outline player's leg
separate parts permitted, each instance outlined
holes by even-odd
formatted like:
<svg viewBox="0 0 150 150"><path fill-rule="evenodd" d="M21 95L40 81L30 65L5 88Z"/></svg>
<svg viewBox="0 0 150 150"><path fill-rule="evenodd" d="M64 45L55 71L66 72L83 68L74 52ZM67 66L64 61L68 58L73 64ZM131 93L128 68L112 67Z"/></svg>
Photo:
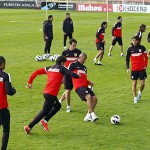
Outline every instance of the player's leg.
<svg viewBox="0 0 150 150"><path fill-rule="evenodd" d="M66 44L67 38L67 34L68 33L64 34L64 43L63 41L64 46L64 50L66 50L67 49Z"/></svg>
<svg viewBox="0 0 150 150"><path fill-rule="evenodd" d="M1 150L6 150L7 148L8 140L9 140L10 126L10 114L8 109L6 108L5 108L1 110L0 109L1 113L1 119L2 123L1 121L3 127L3 131L2 140Z"/></svg>
<svg viewBox="0 0 150 150"><path fill-rule="evenodd" d="M54 104L54 106L51 110L44 118L47 122L51 119L49 118L51 118L61 109L61 105L58 100L57 97L52 98L55 99Z"/></svg>
<svg viewBox="0 0 150 150"><path fill-rule="evenodd" d="M123 46L122 38L120 36L118 39L118 44L120 45L121 57L124 57Z"/></svg>
<svg viewBox="0 0 150 150"><path fill-rule="evenodd" d="M132 80L132 91L134 99L134 103L137 103L136 91L137 89L136 88L137 84L137 80Z"/></svg>
<svg viewBox="0 0 150 150"><path fill-rule="evenodd" d="M37 115L29 124L29 125L24 127L25 131L28 133L30 133L31 130L34 126L36 124L42 119L50 112L54 105L54 101L51 99L51 95L47 94L44 94L45 101L42 109Z"/></svg>
<svg viewBox="0 0 150 150"><path fill-rule="evenodd" d="M73 39L72 34L73 33L69 33L68 35L70 40Z"/></svg>
<svg viewBox="0 0 150 150"><path fill-rule="evenodd" d="M66 90L65 96L66 98L67 108L66 112L70 112L71 110L70 104L71 96L70 98L71 90Z"/></svg>
<svg viewBox="0 0 150 150"><path fill-rule="evenodd" d="M140 90L138 92L138 97L137 97L139 101L141 99L142 93L144 89L145 85L145 79L147 78L147 74L145 70L141 70L143 71L139 71L140 81Z"/></svg>
<svg viewBox="0 0 150 150"><path fill-rule="evenodd" d="M112 44L109 49L108 56L112 56L111 53L113 49L113 48L115 45L117 40L115 36L112 40Z"/></svg>

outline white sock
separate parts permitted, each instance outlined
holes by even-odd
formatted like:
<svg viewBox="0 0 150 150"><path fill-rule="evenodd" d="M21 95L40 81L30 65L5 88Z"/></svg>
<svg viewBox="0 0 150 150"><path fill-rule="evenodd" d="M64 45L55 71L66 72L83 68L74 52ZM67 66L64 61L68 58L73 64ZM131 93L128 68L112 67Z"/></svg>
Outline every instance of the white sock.
<svg viewBox="0 0 150 150"><path fill-rule="evenodd" d="M67 109L70 109L70 106L67 106Z"/></svg>
<svg viewBox="0 0 150 150"><path fill-rule="evenodd" d="M95 116L95 113L93 112L91 112L91 116Z"/></svg>
<svg viewBox="0 0 150 150"><path fill-rule="evenodd" d="M138 94L141 95L142 95L142 93L139 89Z"/></svg>
<svg viewBox="0 0 150 150"><path fill-rule="evenodd" d="M134 97L134 100L138 99L136 98L138 97Z"/></svg>

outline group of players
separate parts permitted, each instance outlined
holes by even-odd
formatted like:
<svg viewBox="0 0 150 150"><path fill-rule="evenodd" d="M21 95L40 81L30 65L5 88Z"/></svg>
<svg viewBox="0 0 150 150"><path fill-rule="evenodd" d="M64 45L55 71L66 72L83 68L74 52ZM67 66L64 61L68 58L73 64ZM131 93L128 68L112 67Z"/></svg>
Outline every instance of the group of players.
<svg viewBox="0 0 150 150"><path fill-rule="evenodd" d="M94 111L98 100L93 91L87 86L94 84L87 79L87 69L84 65L87 58L87 55L76 48L77 44L76 40L72 38L73 28L73 23L68 12L65 21L63 22L64 40L64 48L67 50L62 51L62 55L57 58L55 65L39 69L33 72L29 78L27 85L27 88L32 88L33 81L37 75L47 74L48 78L43 94L45 100L42 109L32 121L28 125L24 127L25 133L29 134L34 126L39 122L45 131L49 132L48 126L48 122L61 108L61 103L65 98L67 102L67 108L66 112L71 112L70 103L70 94L73 87L81 99L81 100L86 102L88 108L88 112L84 118L84 121L89 121L94 122L98 120L98 118ZM126 62L127 72L131 71L129 70L129 64L131 58L132 69L131 74L131 78L133 82L132 87L133 94L134 98L134 103L136 103L140 100L145 84L145 80L147 76L146 72L146 68L148 63L148 59L145 47L140 45L142 37L142 33L146 31L146 26L142 24L140 27L139 31L134 37L133 35L131 46L127 49ZM10 117L7 100L7 95L14 95L17 91L12 87L11 82L10 75L3 71L5 69L5 65L6 61L4 57L0 55L0 96L2 100L0 100L0 122L3 126L2 149L6 149L9 137L10 125ZM104 38L105 30L107 27L107 22L102 22L101 26L96 34L96 44L98 52L93 62L97 65L103 65L101 63L104 53L104 48L105 42ZM113 48L117 42L119 43L122 57L124 56L123 50L122 33L122 18L120 15L117 22L114 26L112 30L112 44L109 50L108 56L110 56ZM50 47L52 42L53 36L52 23L53 17L51 14L48 18L48 22L44 22L44 26L43 30L45 43L45 54L50 54ZM59 101L57 96L61 86L63 80L64 82L66 91L63 94ZM136 91L136 87L138 78L140 78L141 83L140 88L137 96ZM67 33L65 29L65 24L69 23L72 27L70 29L70 33ZM69 36L69 48L66 49L66 42L67 36ZM148 35L148 42L150 42L150 32ZM48 31L49 35L44 34Z"/></svg>

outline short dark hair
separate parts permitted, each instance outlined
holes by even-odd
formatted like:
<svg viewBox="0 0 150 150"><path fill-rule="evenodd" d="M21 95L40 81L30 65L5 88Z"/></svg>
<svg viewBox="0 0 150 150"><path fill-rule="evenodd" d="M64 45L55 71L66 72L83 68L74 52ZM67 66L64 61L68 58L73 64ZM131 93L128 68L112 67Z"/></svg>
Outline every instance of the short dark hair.
<svg viewBox="0 0 150 150"><path fill-rule="evenodd" d="M66 15L69 15L71 13L66 13Z"/></svg>
<svg viewBox="0 0 150 150"><path fill-rule="evenodd" d="M49 15L48 18L48 19L53 17L53 15Z"/></svg>
<svg viewBox="0 0 150 150"><path fill-rule="evenodd" d="M71 39L69 42L69 44L76 43L77 43L77 40L75 39Z"/></svg>
<svg viewBox="0 0 150 150"><path fill-rule="evenodd" d="M108 23L104 21L103 23L102 21L101 27L104 27L102 26L107 24Z"/></svg>
<svg viewBox="0 0 150 150"><path fill-rule="evenodd" d="M137 36L133 36L132 39L135 39L139 41L139 37Z"/></svg>
<svg viewBox="0 0 150 150"><path fill-rule="evenodd" d="M118 16L118 19L123 18L120 16Z"/></svg>
<svg viewBox="0 0 150 150"><path fill-rule="evenodd" d="M6 62L5 58L2 56L0 56L0 66L1 64Z"/></svg>
<svg viewBox="0 0 150 150"><path fill-rule="evenodd" d="M146 28L146 25L145 24L141 24L140 27L141 28L139 29Z"/></svg>
<svg viewBox="0 0 150 150"><path fill-rule="evenodd" d="M59 56L56 60L56 64L61 65L62 61L64 63L67 61L65 57L63 56Z"/></svg>

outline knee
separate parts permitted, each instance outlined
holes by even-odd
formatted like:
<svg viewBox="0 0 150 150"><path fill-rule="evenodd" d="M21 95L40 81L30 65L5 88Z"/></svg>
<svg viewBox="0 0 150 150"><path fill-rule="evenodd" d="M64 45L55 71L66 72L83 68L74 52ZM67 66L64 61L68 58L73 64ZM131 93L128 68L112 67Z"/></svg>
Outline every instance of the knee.
<svg viewBox="0 0 150 150"><path fill-rule="evenodd" d="M10 125L8 124L9 125L4 125L3 127L3 131L4 133L8 133L9 135L10 129Z"/></svg>

